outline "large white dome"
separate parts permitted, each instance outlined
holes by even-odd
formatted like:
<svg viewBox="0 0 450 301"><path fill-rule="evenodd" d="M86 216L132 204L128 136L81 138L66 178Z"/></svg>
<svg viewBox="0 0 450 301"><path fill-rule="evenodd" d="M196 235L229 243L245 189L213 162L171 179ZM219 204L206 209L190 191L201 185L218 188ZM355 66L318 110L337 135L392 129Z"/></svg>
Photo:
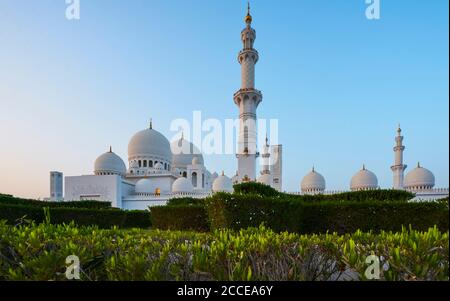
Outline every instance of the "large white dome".
<svg viewBox="0 0 450 301"><path fill-rule="evenodd" d="M123 160L117 155L110 150L109 152L103 154L96 159L94 166L94 173L97 175L113 174L117 174L123 176L126 174L126 166Z"/></svg>
<svg viewBox="0 0 450 301"><path fill-rule="evenodd" d="M302 192L306 193L313 192L321 192L325 191L326 187L326 182L324 177L313 168L313 170L304 177L301 183L301 188Z"/></svg>
<svg viewBox="0 0 450 301"><path fill-rule="evenodd" d="M268 173L264 174L263 174L258 177L257 182L268 186L272 186L273 184L273 176L270 174L266 174Z"/></svg>
<svg viewBox="0 0 450 301"><path fill-rule="evenodd" d="M202 155L197 147L193 144L184 138L181 138L172 142L170 146L172 154L172 167L183 168L184 170L187 166L192 164L194 158L198 159L197 160L197 164L204 165L203 155Z"/></svg>
<svg viewBox="0 0 450 301"><path fill-rule="evenodd" d="M140 179L135 185L135 192L138 194L153 194L155 193L157 188L153 182L154 181L152 181L148 179Z"/></svg>
<svg viewBox="0 0 450 301"><path fill-rule="evenodd" d="M173 183L172 188L172 192L176 194L177 193L192 193L194 189L193 185L192 184L187 178L181 177L180 177Z"/></svg>
<svg viewBox="0 0 450 301"><path fill-rule="evenodd" d="M222 175L216 178L213 183L212 187L212 191L215 192L224 192L231 193L234 191L233 186L232 180L226 176L225 176L223 172Z"/></svg>
<svg viewBox="0 0 450 301"><path fill-rule="evenodd" d="M419 163L418 166L413 170L406 175L405 179L405 183L404 185L406 189L417 190L426 189L430 189L434 187L435 183L435 178L432 172L427 169L422 167L421 167Z"/></svg>
<svg viewBox="0 0 450 301"><path fill-rule="evenodd" d="M169 142L166 137L157 131L150 128L139 132L134 135L131 139L128 146L128 152L129 160L138 157L155 157L165 161L170 162L172 156Z"/></svg>
<svg viewBox="0 0 450 301"><path fill-rule="evenodd" d="M378 180L375 174L372 172L368 170L367 170L364 165L363 169L356 173L351 180L351 184L350 187L352 191L369 190L379 189L378 188Z"/></svg>

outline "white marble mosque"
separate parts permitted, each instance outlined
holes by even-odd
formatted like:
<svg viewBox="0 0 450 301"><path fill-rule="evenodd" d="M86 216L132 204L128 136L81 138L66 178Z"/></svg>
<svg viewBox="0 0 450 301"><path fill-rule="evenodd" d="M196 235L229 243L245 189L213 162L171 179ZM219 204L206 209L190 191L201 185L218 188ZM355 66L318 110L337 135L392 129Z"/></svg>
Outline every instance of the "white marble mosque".
<svg viewBox="0 0 450 301"><path fill-rule="evenodd" d="M252 27L252 18L249 7L248 13L245 19L246 26L241 33L243 48L239 53L238 58L242 71L242 86L234 95L234 103L238 106L241 123L239 131L236 175L231 178L208 170L204 163L204 159L197 147L183 137L170 143L168 139L154 128L152 123L145 129L135 134L128 143L128 168L122 159L110 149L95 160L93 175L88 175L63 177L62 172L50 172L50 200L66 201L89 200L110 201L114 207L126 209L146 209L150 206L165 205L170 198L185 197L204 198L216 192L233 192L233 184L248 181L256 181L270 186L282 192L282 145L269 145L267 138L262 153L263 162L259 177L256 172L258 154L256 146L257 129L242 125L247 121L257 121L256 109L262 101L262 93L255 89L255 66L260 56L253 47L256 37L256 32ZM433 173L419 165L404 177L407 166L403 164L403 137L399 126L396 138L396 145L394 149L395 159L394 164L391 168L393 172L393 184L390 188L407 190L415 193L418 200L432 200L448 197L449 189L435 189L435 179ZM314 168L301 180L300 191L293 194L326 194L341 193L337 191L326 191L326 179ZM351 178L349 190L356 191L380 189L376 175L364 166Z"/></svg>

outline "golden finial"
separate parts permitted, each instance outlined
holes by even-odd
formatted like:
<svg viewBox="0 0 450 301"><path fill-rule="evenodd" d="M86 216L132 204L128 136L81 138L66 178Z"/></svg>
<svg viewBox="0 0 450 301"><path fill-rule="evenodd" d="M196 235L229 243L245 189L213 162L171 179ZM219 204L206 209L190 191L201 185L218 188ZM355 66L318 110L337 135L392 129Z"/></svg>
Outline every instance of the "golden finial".
<svg viewBox="0 0 450 301"><path fill-rule="evenodd" d="M250 1L248 1L248 7L247 16L245 17L245 21L248 25L249 24L252 22L252 17L250 13Z"/></svg>
<svg viewBox="0 0 450 301"><path fill-rule="evenodd" d="M152 129L152 117L150 120L149 129Z"/></svg>
<svg viewBox="0 0 450 301"><path fill-rule="evenodd" d="M363 166L363 170L366 170L366 167L364 163Z"/></svg>
<svg viewBox="0 0 450 301"><path fill-rule="evenodd" d="M313 164L312 171L314 174L315 172L315 166Z"/></svg>

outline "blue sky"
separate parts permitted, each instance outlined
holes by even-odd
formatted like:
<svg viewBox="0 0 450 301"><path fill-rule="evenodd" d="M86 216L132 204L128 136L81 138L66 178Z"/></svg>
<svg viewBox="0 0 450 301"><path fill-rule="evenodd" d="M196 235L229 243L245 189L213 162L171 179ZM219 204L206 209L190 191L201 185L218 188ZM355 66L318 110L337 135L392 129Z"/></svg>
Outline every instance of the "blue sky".
<svg viewBox="0 0 450 301"><path fill-rule="evenodd" d="M246 5L244 0L87 0L81 0L81 18L78 22L65 20L65 0L0 0L0 192L30 197L48 196L48 171L59 170L67 175L90 174L96 157L107 150L110 144L126 162L128 141L134 133L146 127L151 116L155 127L170 139L174 134L169 128L171 120L178 118L191 119L193 110L201 110L204 118L235 118L238 113L231 96L240 87L240 69L236 56L241 47L240 37ZM300 179L314 166L326 177L328 189L347 189L352 175L364 164L376 173L382 187L391 187L394 137L397 124L401 123L405 137L405 160L411 170L418 162L435 173L438 187L448 187L449 182L448 1L381 0L381 20L369 21L365 16L365 0L289 0L283 1L253 0L252 5L253 25L257 32L255 47L260 53L255 85L265 94L258 111L259 118L279 118L280 141L284 146L284 189L298 190ZM237 162L233 156L209 156L204 159L209 169L234 174Z"/></svg>

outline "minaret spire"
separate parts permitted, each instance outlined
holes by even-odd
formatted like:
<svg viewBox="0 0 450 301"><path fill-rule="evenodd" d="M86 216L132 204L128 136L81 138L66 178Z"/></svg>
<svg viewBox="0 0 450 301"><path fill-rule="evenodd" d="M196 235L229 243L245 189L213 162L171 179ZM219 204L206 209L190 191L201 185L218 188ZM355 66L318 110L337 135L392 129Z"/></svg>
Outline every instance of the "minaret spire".
<svg viewBox="0 0 450 301"><path fill-rule="evenodd" d="M393 172L393 188L396 189L403 189L404 185L404 172L407 167L407 165L403 164L403 153L405 149L405 145L404 147L403 142L402 130L400 124L398 126L397 132L397 136L395 137L396 145L393 150L394 150L395 155L394 164L391 168Z"/></svg>
<svg viewBox="0 0 450 301"><path fill-rule="evenodd" d="M238 61L241 65L241 87L234 95L234 103L239 107L240 126L238 138L238 150L237 154L238 162L238 178L239 182L251 180L256 181L256 159L258 156L257 148L256 109L262 100L262 96L261 92L255 89L255 66L259 59L258 52L253 48L256 37L256 31L251 27L252 19L250 12L250 4L248 1L247 14L245 18L246 27L240 32L241 40L243 44L243 48L238 55Z"/></svg>

